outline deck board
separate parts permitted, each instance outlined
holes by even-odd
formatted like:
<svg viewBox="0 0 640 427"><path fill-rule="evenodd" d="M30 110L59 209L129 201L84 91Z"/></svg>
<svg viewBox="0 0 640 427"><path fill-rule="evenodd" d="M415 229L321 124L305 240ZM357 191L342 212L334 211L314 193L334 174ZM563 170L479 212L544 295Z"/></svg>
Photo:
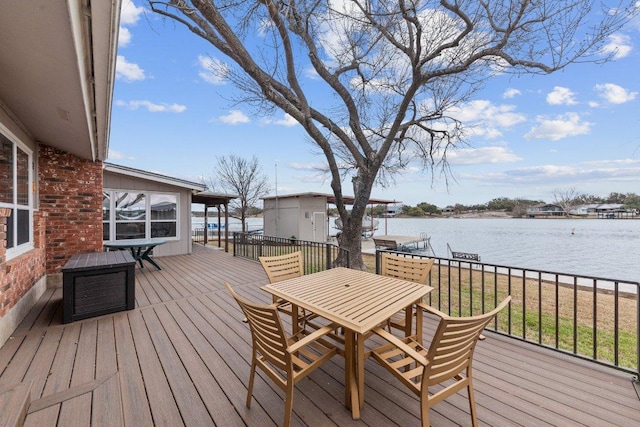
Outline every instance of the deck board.
<svg viewBox="0 0 640 427"><path fill-rule="evenodd" d="M78 386L95 380L95 366L98 331L98 321L90 321L82 324L78 343L75 363L70 385L71 387ZM63 425L67 425L77 420L77 423L87 425L91 420L91 409L92 399L89 393L61 403L59 422Z"/></svg>
<svg viewBox="0 0 640 427"><path fill-rule="evenodd" d="M100 425L147 426L214 425L227 426L276 426L283 421L284 393L258 371L250 410L245 405L250 365L251 339L248 326L240 321L245 316L223 286L228 281L238 293L254 301L271 302L271 297L259 288L268 281L259 263L196 245L193 254L159 258L162 270L136 267L136 309L62 325L62 288L48 289L0 351L0 391L31 382L33 402L58 402L27 414L26 426L81 426ZM489 332L486 340L478 344L475 360L475 391L480 424L494 426L597 425L640 426L640 402L630 375ZM354 421L344 405L344 360L336 356L295 387L293 425L328 426L420 426L418 399L372 359L365 361L365 406L360 420ZM466 392L462 391L431 409L432 426L468 425L470 417ZM436 323L427 319L424 342L428 342ZM381 344L381 338L372 336L366 346Z"/></svg>
<svg viewBox="0 0 640 427"><path fill-rule="evenodd" d="M146 399L142 398L146 392L141 370L138 361L138 355L134 341L129 319L126 313L119 313L114 316L114 332L116 341L118 344L118 350L117 354L118 360L119 374L121 378L126 378L126 381L121 381L121 397L125 425L134 426L145 426L153 424L153 420L150 407Z"/></svg>

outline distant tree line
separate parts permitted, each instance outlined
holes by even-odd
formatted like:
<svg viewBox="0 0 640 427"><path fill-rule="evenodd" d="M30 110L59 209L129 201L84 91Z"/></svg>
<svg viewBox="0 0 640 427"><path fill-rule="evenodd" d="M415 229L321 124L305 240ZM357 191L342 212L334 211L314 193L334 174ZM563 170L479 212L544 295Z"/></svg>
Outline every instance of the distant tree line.
<svg viewBox="0 0 640 427"><path fill-rule="evenodd" d="M475 213L494 211L506 212L515 217L525 216L528 207L548 203L542 200L532 200L520 198L513 199L505 197L497 197L486 203L469 205L457 204L442 209L435 205L425 202L421 202L414 206L402 205L402 214L415 217L439 215L444 212L456 214ZM556 190L553 204L577 206L588 204L602 204L606 203L621 204L623 209L640 209L640 196L634 193L621 193L613 192L604 197L584 193L580 193L573 190L562 192ZM375 216L382 216L386 213L387 205L377 205L367 211Z"/></svg>

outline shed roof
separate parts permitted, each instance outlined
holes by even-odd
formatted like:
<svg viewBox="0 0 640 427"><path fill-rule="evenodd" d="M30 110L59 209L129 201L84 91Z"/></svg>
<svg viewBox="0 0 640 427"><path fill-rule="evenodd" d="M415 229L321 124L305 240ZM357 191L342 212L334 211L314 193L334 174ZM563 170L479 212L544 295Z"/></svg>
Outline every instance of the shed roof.
<svg viewBox="0 0 640 427"><path fill-rule="evenodd" d="M303 193L294 193L292 194L264 197L263 200L281 199L292 198L302 198L306 197L317 198L326 198L328 203L335 204L336 198L334 194L325 193L309 192L305 192ZM377 204L386 204L401 203L401 201L395 200L390 200L370 198L368 203ZM354 196L343 196L343 202L348 205L354 204Z"/></svg>
<svg viewBox="0 0 640 427"><path fill-rule="evenodd" d="M221 193L216 193L208 191L203 191L198 193L197 193L192 196L192 203L204 204L207 206L217 206L227 204L231 200L240 197L237 195Z"/></svg>

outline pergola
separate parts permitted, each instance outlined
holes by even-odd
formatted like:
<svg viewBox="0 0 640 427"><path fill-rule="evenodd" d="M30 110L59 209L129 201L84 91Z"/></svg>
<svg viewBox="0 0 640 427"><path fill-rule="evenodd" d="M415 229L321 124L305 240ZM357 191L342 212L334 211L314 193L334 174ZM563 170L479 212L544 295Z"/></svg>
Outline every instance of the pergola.
<svg viewBox="0 0 640 427"><path fill-rule="evenodd" d="M220 193L216 193L208 191L205 191L194 194L192 197L192 204L194 203L203 204L205 208L204 213L204 245L207 245L208 241L208 207L216 207L218 214L217 222L218 228L218 246L221 247L221 206L224 206L225 242L224 250L228 253L229 229L229 223L228 204L230 200L238 198L239 196L230 194Z"/></svg>

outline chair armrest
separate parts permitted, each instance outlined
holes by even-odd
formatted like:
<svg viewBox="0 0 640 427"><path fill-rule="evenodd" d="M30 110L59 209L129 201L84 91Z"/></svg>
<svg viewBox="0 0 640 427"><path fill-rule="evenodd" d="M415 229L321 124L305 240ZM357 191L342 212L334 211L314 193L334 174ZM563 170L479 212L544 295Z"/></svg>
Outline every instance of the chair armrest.
<svg viewBox="0 0 640 427"><path fill-rule="evenodd" d="M441 318L445 318L449 316L442 312L430 306L420 302L419 301L416 305L418 309L421 309L429 313L437 316Z"/></svg>
<svg viewBox="0 0 640 427"><path fill-rule="evenodd" d="M414 359L419 363L425 367L428 363L427 358L416 351L394 335L379 327L376 327L371 331L383 338ZM372 351L375 352L375 350Z"/></svg>
<svg viewBox="0 0 640 427"><path fill-rule="evenodd" d="M287 352L292 353L296 352L301 348L307 345L321 337L328 334L336 329L341 326L333 322L332 324L322 327L316 330L312 333L306 336L300 340L287 347Z"/></svg>

